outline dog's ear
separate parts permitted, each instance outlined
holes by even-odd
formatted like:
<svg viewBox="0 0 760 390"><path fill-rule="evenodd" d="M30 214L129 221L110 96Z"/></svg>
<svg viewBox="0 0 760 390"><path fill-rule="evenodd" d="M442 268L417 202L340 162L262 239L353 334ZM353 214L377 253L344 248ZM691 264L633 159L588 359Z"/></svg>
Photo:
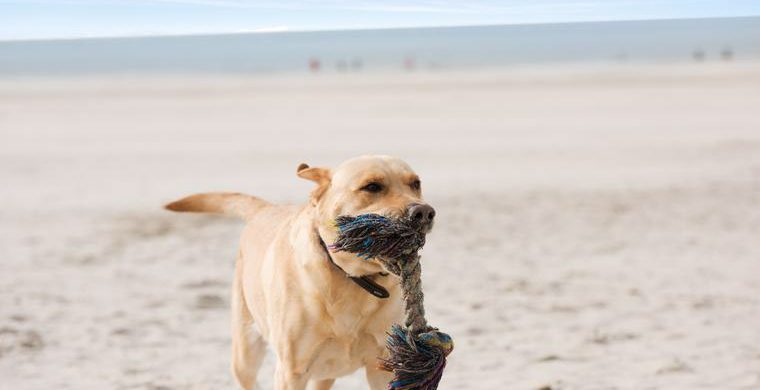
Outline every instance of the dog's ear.
<svg viewBox="0 0 760 390"><path fill-rule="evenodd" d="M312 201L315 203L321 198L329 186L331 179L331 173L329 169L317 167L310 167L306 163L301 163L297 169L297 176L317 183L317 188L311 192Z"/></svg>

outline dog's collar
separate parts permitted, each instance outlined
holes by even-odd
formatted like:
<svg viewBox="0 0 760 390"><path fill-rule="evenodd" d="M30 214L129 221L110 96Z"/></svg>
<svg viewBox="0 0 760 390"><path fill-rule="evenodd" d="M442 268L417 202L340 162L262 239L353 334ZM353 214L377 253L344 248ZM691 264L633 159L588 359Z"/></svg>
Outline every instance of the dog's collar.
<svg viewBox="0 0 760 390"><path fill-rule="evenodd" d="M317 237L319 238L319 242L327 257L331 264L340 271L353 282L366 291L377 298L384 299L389 298L390 295L387 289L373 281L370 277L370 275L361 276L359 277L350 275L337 264L333 259L326 244L317 231ZM378 275L386 276L386 273L378 273Z"/></svg>

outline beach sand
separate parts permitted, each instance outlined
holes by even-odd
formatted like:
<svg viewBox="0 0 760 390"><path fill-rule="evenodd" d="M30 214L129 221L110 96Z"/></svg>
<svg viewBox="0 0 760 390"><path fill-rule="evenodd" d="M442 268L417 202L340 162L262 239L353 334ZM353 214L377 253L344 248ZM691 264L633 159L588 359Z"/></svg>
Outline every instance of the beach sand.
<svg viewBox="0 0 760 390"><path fill-rule="evenodd" d="M426 199L437 208L438 222L423 252L423 276L429 322L452 335L456 344L440 389L760 389L760 66L738 64L531 68L472 72L234 77L111 77L105 78L0 80L0 249L0 387L10 389L234 389L229 367L228 295L241 222L215 217L171 214L160 209L163 203L191 193L215 190L242 191L282 203L304 202L312 186L294 175L298 162L329 166L358 154L381 153L402 156L421 174ZM364 389L361 372L337 381L335 389ZM272 357L261 370L259 384L271 389Z"/></svg>

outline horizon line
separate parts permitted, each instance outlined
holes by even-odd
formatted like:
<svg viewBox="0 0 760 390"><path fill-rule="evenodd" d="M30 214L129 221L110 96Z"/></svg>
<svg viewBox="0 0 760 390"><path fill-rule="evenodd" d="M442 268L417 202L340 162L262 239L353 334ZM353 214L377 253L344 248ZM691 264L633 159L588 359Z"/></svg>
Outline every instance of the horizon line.
<svg viewBox="0 0 760 390"><path fill-rule="evenodd" d="M756 15L747 15L704 17L670 17L639 19L614 19L571 21L543 22L494 23L478 24L425 25L417 26L409 26L350 28L322 28L291 29L286 26L278 26L254 28L249 30L243 30L224 32L203 32L158 34L152 33L128 35L105 35L58 37L26 38L12 38L8 39L0 38L0 43L48 42L55 41L71 41L117 39L169 38L221 36L255 34L279 34L333 32L366 31L402 30L421 29L458 28L517 26L554 25L596 23L636 22L659 21L691 20L724 19L759 18L760 14Z"/></svg>

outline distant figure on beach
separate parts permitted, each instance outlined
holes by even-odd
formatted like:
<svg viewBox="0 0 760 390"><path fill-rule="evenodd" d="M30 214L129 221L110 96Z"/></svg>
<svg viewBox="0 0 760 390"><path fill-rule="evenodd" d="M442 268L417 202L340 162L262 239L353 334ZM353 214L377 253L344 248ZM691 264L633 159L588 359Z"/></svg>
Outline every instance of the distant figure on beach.
<svg viewBox="0 0 760 390"><path fill-rule="evenodd" d="M701 49L697 49L692 52L692 57L694 61L699 62L703 62L705 59L705 52Z"/></svg>
<svg viewBox="0 0 760 390"><path fill-rule="evenodd" d="M311 58L310 58L308 63L309 69L310 71L315 73L320 71L321 67L321 63L319 59L317 58L313 57Z"/></svg>
<svg viewBox="0 0 760 390"><path fill-rule="evenodd" d="M734 56L734 54L731 48L729 47L724 47L721 52L720 54L723 61L732 61Z"/></svg>
<svg viewBox="0 0 760 390"><path fill-rule="evenodd" d="M339 60L336 64L336 67L339 72L345 72L348 70L348 66L347 61L343 60Z"/></svg>
<svg viewBox="0 0 760 390"><path fill-rule="evenodd" d="M615 57L615 59L619 62L627 62L628 60L628 56L627 52L619 52Z"/></svg>
<svg viewBox="0 0 760 390"><path fill-rule="evenodd" d="M411 56L407 56L404 60L404 69L408 71L412 71L415 69L416 65L415 59Z"/></svg>
<svg viewBox="0 0 760 390"><path fill-rule="evenodd" d="M357 71L361 70L363 66L363 62L361 58L353 58L351 62L351 70L353 71Z"/></svg>

